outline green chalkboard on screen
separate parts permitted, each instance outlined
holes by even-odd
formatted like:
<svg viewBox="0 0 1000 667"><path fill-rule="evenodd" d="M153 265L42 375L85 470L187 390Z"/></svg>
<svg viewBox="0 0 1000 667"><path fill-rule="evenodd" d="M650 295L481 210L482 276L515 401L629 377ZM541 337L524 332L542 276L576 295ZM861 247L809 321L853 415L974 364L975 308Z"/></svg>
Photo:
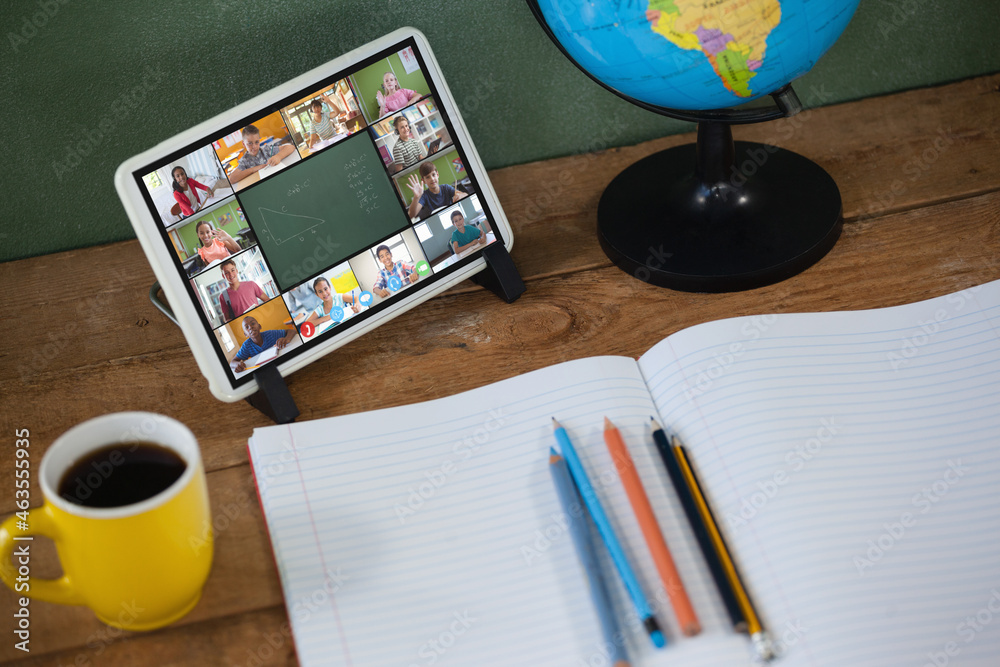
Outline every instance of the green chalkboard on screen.
<svg viewBox="0 0 1000 667"><path fill-rule="evenodd" d="M371 140L365 132L348 138L240 193L244 213L253 224L258 242L266 256L278 285L283 291L310 277L322 268L336 264L364 250L380 240L409 225Z"/></svg>
<svg viewBox="0 0 1000 667"><path fill-rule="evenodd" d="M401 89L413 90L421 96L431 94L422 70L418 68L408 73L398 52L388 57L370 65L352 76L355 92L361 100L368 118L374 120L380 116L376 95L377 91L382 89L384 75L388 72L394 74Z"/></svg>

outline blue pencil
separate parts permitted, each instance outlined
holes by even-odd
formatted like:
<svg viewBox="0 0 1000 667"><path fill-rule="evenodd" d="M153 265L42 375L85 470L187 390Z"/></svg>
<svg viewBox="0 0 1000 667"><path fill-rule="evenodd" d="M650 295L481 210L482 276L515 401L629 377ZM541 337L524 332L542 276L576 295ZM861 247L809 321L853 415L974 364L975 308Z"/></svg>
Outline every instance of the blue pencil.
<svg viewBox="0 0 1000 667"><path fill-rule="evenodd" d="M624 637L614 614L606 584L598 563L591 532L586 520L585 507L577 489L573 482L565 460L554 449L550 449L550 469L564 513L568 516L569 529L577 552L587 574L591 596L597 611L605 641L610 647L610 664L614 667L629 667L628 656L624 647Z"/></svg>
<svg viewBox="0 0 1000 667"><path fill-rule="evenodd" d="M655 646L659 648L665 646L666 640L646 599L637 578L627 560L623 549L598 499L565 429L553 418L552 420L556 438L573 479L583 498L585 504L597 527L601 537L607 547L618 572L641 619Z"/></svg>

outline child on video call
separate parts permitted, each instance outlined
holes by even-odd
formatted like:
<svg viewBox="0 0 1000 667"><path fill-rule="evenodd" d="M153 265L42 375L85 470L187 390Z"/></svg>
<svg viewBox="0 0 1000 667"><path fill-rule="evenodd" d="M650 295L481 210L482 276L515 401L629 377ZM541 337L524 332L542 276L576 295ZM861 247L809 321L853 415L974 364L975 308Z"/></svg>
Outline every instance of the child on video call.
<svg viewBox="0 0 1000 667"><path fill-rule="evenodd" d="M451 213L450 217L454 228L449 242L454 253L458 255L476 245L485 245L487 240L485 231L478 228L473 225L467 225L464 217L461 211L456 210Z"/></svg>
<svg viewBox="0 0 1000 667"><path fill-rule="evenodd" d="M211 263L228 257L242 249L226 230L213 228L212 223L206 220L202 220L196 224L196 232L201 243L201 247L196 250L205 266Z"/></svg>
<svg viewBox="0 0 1000 667"><path fill-rule="evenodd" d="M242 131L242 139L246 152L240 159L236 169L229 176L230 182L235 183L245 178L267 166L276 166L296 149L290 144L281 144L277 141L265 146L260 146L260 130L252 124L245 127Z"/></svg>
<svg viewBox="0 0 1000 667"><path fill-rule="evenodd" d="M177 165L171 172L173 180L172 186L174 199L179 204L182 216L189 216L201 208L202 202L197 191L199 189L208 193L206 199L214 193L214 188L210 188L192 178L188 177L184 168Z"/></svg>
<svg viewBox="0 0 1000 667"><path fill-rule="evenodd" d="M378 277L373 286L372 292L383 298L391 295L389 288L393 277L399 278L401 287L418 281L419 275L412 264L408 264L402 261L394 262L391 251L388 246L383 244L376 249L376 253L378 269Z"/></svg>
<svg viewBox="0 0 1000 667"><path fill-rule="evenodd" d="M335 119L339 114L343 113L339 106L325 93L321 95L322 99L315 98L310 105L310 118L311 124L307 136L307 146L311 148L315 144L320 141L329 139L340 133L339 124ZM331 110L327 114L323 114L323 99Z"/></svg>
<svg viewBox="0 0 1000 667"><path fill-rule="evenodd" d="M248 316L243 319L242 326L246 338L230 365L235 372L241 372L246 369L246 361L272 347L276 347L280 350L293 341L295 334L294 329L279 329L262 331L262 327L254 317Z"/></svg>
<svg viewBox="0 0 1000 667"><path fill-rule="evenodd" d="M376 100L378 104L380 117L392 112L398 111L423 97L414 90L401 89L395 76L392 72L386 72L383 76L383 84L381 89L376 92Z"/></svg>
<svg viewBox="0 0 1000 667"><path fill-rule="evenodd" d="M253 280L241 280L235 261L230 259L223 262L221 266L221 272L228 285L220 294L220 308L226 321L234 318L248 311L255 306L266 302L269 298L259 285Z"/></svg>
<svg viewBox="0 0 1000 667"><path fill-rule="evenodd" d="M451 185L445 184L440 186L438 172L434 163L428 162L421 165L419 169L419 179L416 173L409 176L408 185L413 193L413 197L408 208L408 214L410 218L416 217L423 206L430 211L461 200L467 193L459 191Z"/></svg>
<svg viewBox="0 0 1000 667"><path fill-rule="evenodd" d="M316 324L321 324L331 319L331 311L337 307L344 309L349 303L353 313L361 312L356 295L350 293L340 294L334 291L329 281L323 277L318 277L313 284L313 290L317 296L321 298L322 302L309 316L306 321Z"/></svg>
<svg viewBox="0 0 1000 667"><path fill-rule="evenodd" d="M394 133L399 137L392 149L393 162L390 169L394 173L413 165L425 156L422 143L416 138L412 134L409 122L404 116L400 115L393 120Z"/></svg>

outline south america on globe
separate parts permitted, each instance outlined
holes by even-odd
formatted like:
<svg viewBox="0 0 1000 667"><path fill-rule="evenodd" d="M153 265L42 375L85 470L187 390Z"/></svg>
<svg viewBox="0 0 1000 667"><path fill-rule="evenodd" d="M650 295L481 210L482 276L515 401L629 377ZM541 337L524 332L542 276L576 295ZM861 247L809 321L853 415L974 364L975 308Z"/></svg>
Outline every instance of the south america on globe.
<svg viewBox="0 0 1000 667"><path fill-rule="evenodd" d="M772 31L780 23L781 9L778 0L736 0L727 4L678 0L650 0L646 15L654 31L680 48L699 51L704 54L727 89L744 99L753 97L749 83L763 63L766 54L767 40ZM725 4L728 13L723 17L716 10Z"/></svg>
<svg viewBox="0 0 1000 667"><path fill-rule="evenodd" d="M806 73L839 37L852 16L860 0L593 0L585 3L568 0L536 0L557 42L584 71L619 93L650 105L685 110L706 110L732 107L771 93Z"/></svg>

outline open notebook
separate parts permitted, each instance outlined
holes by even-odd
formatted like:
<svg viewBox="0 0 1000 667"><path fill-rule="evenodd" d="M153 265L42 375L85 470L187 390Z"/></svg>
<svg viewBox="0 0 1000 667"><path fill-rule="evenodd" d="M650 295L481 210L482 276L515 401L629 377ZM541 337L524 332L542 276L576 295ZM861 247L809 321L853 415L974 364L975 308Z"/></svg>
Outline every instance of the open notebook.
<svg viewBox="0 0 1000 667"><path fill-rule="evenodd" d="M248 447L302 665L607 665L597 620L548 469L552 415L566 426L668 636L668 647L656 651L645 636L616 576L609 576L633 664L701 666L750 665L752 652L746 635L735 635L650 437L651 414L684 440L765 624L779 645L782 665L897 665L992 664L1000 652L1000 281L949 296L900 307L868 311L735 318L701 325L671 335L639 359L599 357L560 364L451 397L386 410L255 430ZM681 635L603 440L604 415L621 429L705 631L692 639Z"/></svg>

